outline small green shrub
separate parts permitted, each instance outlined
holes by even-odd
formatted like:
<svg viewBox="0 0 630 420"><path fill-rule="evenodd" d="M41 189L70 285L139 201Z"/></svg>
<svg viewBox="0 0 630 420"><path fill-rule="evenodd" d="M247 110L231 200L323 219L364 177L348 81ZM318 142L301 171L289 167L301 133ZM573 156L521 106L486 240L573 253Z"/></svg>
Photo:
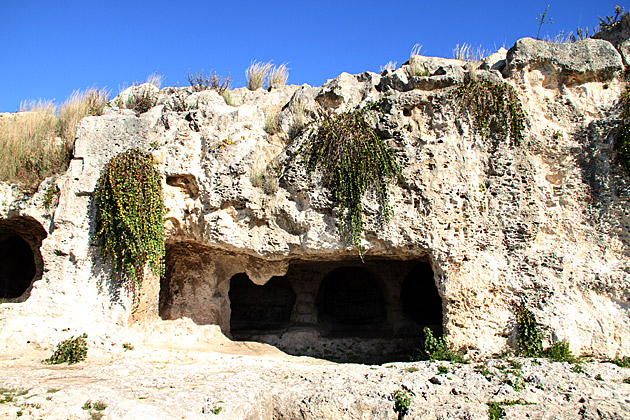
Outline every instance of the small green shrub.
<svg viewBox="0 0 630 420"><path fill-rule="evenodd" d="M426 327L423 329L424 337L424 342L423 349L420 354L420 358L424 360L437 361L435 360L450 361L460 363L466 362L462 353L451 348L446 343L444 337L435 337L430 328Z"/></svg>
<svg viewBox="0 0 630 420"><path fill-rule="evenodd" d="M226 104L233 107L237 106L233 99L231 94L229 90L225 90L221 95L223 98Z"/></svg>
<svg viewBox="0 0 630 420"><path fill-rule="evenodd" d="M43 202L44 208L49 212L53 204L53 201L55 201L55 197L57 197L59 190L55 184L51 184L46 191Z"/></svg>
<svg viewBox="0 0 630 420"><path fill-rule="evenodd" d="M438 374L447 374L449 371L448 367L444 365L439 365L437 366Z"/></svg>
<svg viewBox="0 0 630 420"><path fill-rule="evenodd" d="M630 366L630 358L629 356L625 356L625 357L608 360L607 362L612 363L622 368L629 368Z"/></svg>
<svg viewBox="0 0 630 420"><path fill-rule="evenodd" d="M101 420L104 418L104 414L101 412L93 410L90 410L89 413L90 416L90 420Z"/></svg>
<svg viewBox="0 0 630 420"><path fill-rule="evenodd" d="M389 182L400 173L400 168L393 150L389 148L367 121L368 113L375 113L379 116L382 111L374 104L358 110L344 112L324 119L317 129L311 132L303 152L306 156L306 163L309 174L317 168L322 172L322 183L333 191L335 201L339 207L337 219L341 235L357 248L362 259L363 252L360 242L363 231L363 213L362 200L367 190L374 191L379 204L384 222L389 222L392 212L389 203Z"/></svg>
<svg viewBox="0 0 630 420"><path fill-rule="evenodd" d="M452 94L464 111L472 116L476 129L480 131L483 137L487 137L493 127L501 135L511 139L516 146L523 140L523 134L525 126L525 113L518 95L513 87L506 83L495 83L485 80L471 80L470 82L455 89Z"/></svg>
<svg viewBox="0 0 630 420"><path fill-rule="evenodd" d="M127 343L123 343L122 346L125 351L129 351L134 350L134 346L130 343L126 342Z"/></svg>
<svg viewBox="0 0 630 420"><path fill-rule="evenodd" d="M613 15L605 16L605 18L598 16L599 21L599 30L601 31L611 29L618 25L621 21L621 17L625 14L625 8L618 5L615 7L615 11Z"/></svg>
<svg viewBox="0 0 630 420"><path fill-rule="evenodd" d="M403 420L408 413L414 393L410 390L406 389L401 389L394 391L393 395L394 401L394 410L398 415L398 420Z"/></svg>
<svg viewBox="0 0 630 420"><path fill-rule="evenodd" d="M92 404L92 407L94 410L101 411L105 410L107 408L107 404L103 401L100 400L96 401Z"/></svg>
<svg viewBox="0 0 630 420"><path fill-rule="evenodd" d="M156 96L153 94L152 90L145 86L133 90L132 94L128 98L125 107L134 111L138 114L144 113L151 109L156 104L157 100Z"/></svg>
<svg viewBox="0 0 630 420"><path fill-rule="evenodd" d="M56 349L53 354L49 359L45 359L43 362L47 364L59 364L67 362L69 364L74 364L86 359L87 355L88 347L86 340L88 334L82 334L81 336L75 337L65 340L64 340L57 344Z"/></svg>
<svg viewBox="0 0 630 420"><path fill-rule="evenodd" d="M230 80L230 75L226 78L222 78L217 75L216 71L211 71L210 76L204 76L202 68L201 73L192 74L188 70L187 80L195 92L211 89L217 91L222 97L224 93L229 90Z"/></svg>
<svg viewBox="0 0 630 420"><path fill-rule="evenodd" d="M564 341L554 343L543 351L543 356L553 361L560 362L564 362L575 363L577 360L570 350L568 342Z"/></svg>
<svg viewBox="0 0 630 420"><path fill-rule="evenodd" d="M539 330L539 326L532 312L523 305L516 306L516 319L519 338L518 337L519 355L526 357L540 357L542 353L542 337Z"/></svg>
<svg viewBox="0 0 630 420"><path fill-rule="evenodd" d="M525 402L521 400L505 400L497 402L487 402L488 408L488 416L489 420L498 420L504 417L506 413L502 406L523 405L532 405L532 403Z"/></svg>
<svg viewBox="0 0 630 420"><path fill-rule="evenodd" d="M488 416L489 420L498 420L504 417L505 413L505 411L501 408L501 404L498 402L489 402L487 403L488 407Z"/></svg>
<svg viewBox="0 0 630 420"><path fill-rule="evenodd" d="M583 366L580 364L576 364L572 367L572 371L575 373L583 373Z"/></svg>
<svg viewBox="0 0 630 420"><path fill-rule="evenodd" d="M603 378L601 374L598 374L593 378L598 381L603 381Z"/></svg>
<svg viewBox="0 0 630 420"><path fill-rule="evenodd" d="M95 236L103 258L111 260L115 272L123 278L134 280L139 287L142 277L144 268L147 263L156 275L161 276L164 272L164 264L163 257L165 252L163 218L164 210L161 175L155 168L155 163L151 155L138 149L131 149L111 159L103 168L95 189L95 199L97 210Z"/></svg>
<svg viewBox="0 0 630 420"><path fill-rule="evenodd" d="M577 359L570 350L568 342L562 341L554 343L547 348L543 348L540 327L535 318L532 312L523 305L516 306L516 318L519 337L518 345L519 347L519 354L524 357L544 357L556 362L563 362L576 363Z"/></svg>

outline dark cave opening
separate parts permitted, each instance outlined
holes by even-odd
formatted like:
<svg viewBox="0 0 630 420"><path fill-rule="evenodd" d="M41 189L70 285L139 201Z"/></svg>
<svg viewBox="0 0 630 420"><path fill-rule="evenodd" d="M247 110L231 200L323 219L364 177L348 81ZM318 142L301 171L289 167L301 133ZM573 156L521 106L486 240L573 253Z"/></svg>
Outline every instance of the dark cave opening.
<svg viewBox="0 0 630 420"><path fill-rule="evenodd" d="M272 277L265 285L255 285L244 272L233 276L230 281L229 297L231 308L230 326L232 333L245 330L274 330L287 327L290 323L292 311L296 301L296 295L291 287L289 279L285 276Z"/></svg>
<svg viewBox="0 0 630 420"><path fill-rule="evenodd" d="M269 276L267 282L261 272L283 272L269 269L264 260L253 260L248 256L214 249L198 244L181 242L166 245L166 274L160 285L160 318L165 319L189 318L198 325L216 324L234 340L267 343L291 355L316 357L332 361L374 364L408 360L422 345L424 327L429 326L436 335L442 333L442 300L437 288L434 272L427 257L406 260L381 257L360 259L298 260L289 261L284 275ZM257 275L255 284L247 273L249 269Z"/></svg>
<svg viewBox="0 0 630 420"><path fill-rule="evenodd" d="M428 326L437 334L442 333L442 301L435 284L434 274L429 262L386 259L368 259L364 262L352 260L328 261L292 261L283 277L274 277L264 286L255 286L244 273L236 275L230 280L231 332L233 339L268 343L292 355L317 357L337 362L370 363L376 364L388 362L406 360L421 347L423 327Z"/></svg>
<svg viewBox="0 0 630 420"><path fill-rule="evenodd" d="M35 219L28 217L15 217L8 219L0 220L0 298L12 301L22 301L25 294L29 292L34 281L41 277L43 270L43 261L39 250L42 240L48 235L41 225Z"/></svg>
<svg viewBox="0 0 630 420"><path fill-rule="evenodd" d="M386 321L387 317L384 297L377 276L368 269L364 267L347 266L334 269L325 276L320 287L317 300L319 320L329 324L335 329L342 329L366 327L371 328Z"/></svg>
<svg viewBox="0 0 630 420"><path fill-rule="evenodd" d="M18 235L12 235L0 241L0 298L17 298L24 294L29 287L35 275L36 271L34 255L29 245L23 238Z"/></svg>
<svg viewBox="0 0 630 420"><path fill-rule="evenodd" d="M437 289L434 278L434 273L429 262L419 262L406 276L402 284L400 294L402 304L403 312L406 316L412 320L421 328L428 327L435 333L442 334L442 321L443 317L442 308L442 301Z"/></svg>

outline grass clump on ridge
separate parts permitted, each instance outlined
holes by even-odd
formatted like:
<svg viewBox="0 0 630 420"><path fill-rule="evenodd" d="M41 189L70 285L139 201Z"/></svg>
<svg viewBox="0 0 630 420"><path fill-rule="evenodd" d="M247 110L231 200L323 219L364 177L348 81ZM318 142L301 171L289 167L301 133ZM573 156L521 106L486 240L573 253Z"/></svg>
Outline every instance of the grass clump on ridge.
<svg viewBox="0 0 630 420"><path fill-rule="evenodd" d="M422 48L422 44L416 44L413 48L410 54L410 58L408 62L407 69L407 73L409 77L425 77L432 76L430 72L422 62L421 64L420 56L420 52Z"/></svg>
<svg viewBox="0 0 630 420"><path fill-rule="evenodd" d="M0 117L0 180L24 185L28 187L34 187L46 177L65 171L69 162L76 135L77 124L85 116L100 115L108 100L108 94L105 90L91 89L86 91L75 91L64 103L57 107L50 101L31 102L22 104L20 112L15 114L6 114Z"/></svg>
<svg viewBox="0 0 630 420"><path fill-rule="evenodd" d="M246 72L247 88L253 91L258 89L262 87L267 76L272 67L272 63L270 62L265 63L254 61L252 61L251 65L247 68Z"/></svg>
<svg viewBox="0 0 630 420"><path fill-rule="evenodd" d="M265 63L254 61L251 64L246 70L247 89L254 91L263 87L267 79L267 88L270 89L280 87L285 85L288 79L288 69L285 62L278 66L274 66L271 61Z"/></svg>
<svg viewBox="0 0 630 420"><path fill-rule="evenodd" d="M286 85L288 78L288 69L285 62L279 66L275 66L270 69L268 76L267 85L269 89L273 88L277 88Z"/></svg>

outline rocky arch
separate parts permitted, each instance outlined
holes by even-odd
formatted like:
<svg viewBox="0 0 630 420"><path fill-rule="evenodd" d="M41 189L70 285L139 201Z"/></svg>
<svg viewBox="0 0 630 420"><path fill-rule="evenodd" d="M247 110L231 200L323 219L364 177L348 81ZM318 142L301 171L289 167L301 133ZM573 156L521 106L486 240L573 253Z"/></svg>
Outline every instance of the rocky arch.
<svg viewBox="0 0 630 420"><path fill-rule="evenodd" d="M44 264L40 249L43 239L47 237L47 232L39 222L31 217L23 216L0 220L0 299L17 302L26 300L29 296L34 282L42 277Z"/></svg>

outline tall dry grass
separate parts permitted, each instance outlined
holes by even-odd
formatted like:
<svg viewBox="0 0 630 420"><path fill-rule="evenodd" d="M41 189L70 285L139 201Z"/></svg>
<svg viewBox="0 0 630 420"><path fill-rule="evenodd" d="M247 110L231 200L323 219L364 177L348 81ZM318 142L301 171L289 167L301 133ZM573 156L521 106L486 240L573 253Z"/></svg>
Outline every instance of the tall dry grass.
<svg viewBox="0 0 630 420"><path fill-rule="evenodd" d="M490 55L490 51L484 49L479 46L474 48L471 44L465 43L461 44L456 44L452 51L454 59L462 60L467 62L471 62L480 60L489 55Z"/></svg>
<svg viewBox="0 0 630 420"><path fill-rule="evenodd" d="M91 89L83 92L75 91L62 105L56 107L52 101L43 101L22 103L19 113L0 115L0 180L20 184L27 187L34 187L46 177L66 170L75 140L77 124L84 116L99 115L107 102L108 94L105 90Z"/></svg>
<svg viewBox="0 0 630 420"><path fill-rule="evenodd" d="M406 71L410 77L426 76L430 76L430 72L422 62L420 59L421 54L420 53L423 46L420 44L415 44L410 53L410 57Z"/></svg>
<svg viewBox="0 0 630 420"><path fill-rule="evenodd" d="M282 65L272 67L269 72L267 84L268 88L277 88L286 85L289 76L288 72L288 68L286 67L286 63L280 64Z"/></svg>
<svg viewBox="0 0 630 420"><path fill-rule="evenodd" d="M267 76L272 67L272 63L270 62L265 63L254 61L253 60L251 64L246 70L247 89L252 90L256 90L262 87Z"/></svg>
<svg viewBox="0 0 630 420"><path fill-rule="evenodd" d="M381 66L380 67L379 73L381 73L386 70L395 70L397 66L397 62L393 61L388 61L385 65Z"/></svg>

